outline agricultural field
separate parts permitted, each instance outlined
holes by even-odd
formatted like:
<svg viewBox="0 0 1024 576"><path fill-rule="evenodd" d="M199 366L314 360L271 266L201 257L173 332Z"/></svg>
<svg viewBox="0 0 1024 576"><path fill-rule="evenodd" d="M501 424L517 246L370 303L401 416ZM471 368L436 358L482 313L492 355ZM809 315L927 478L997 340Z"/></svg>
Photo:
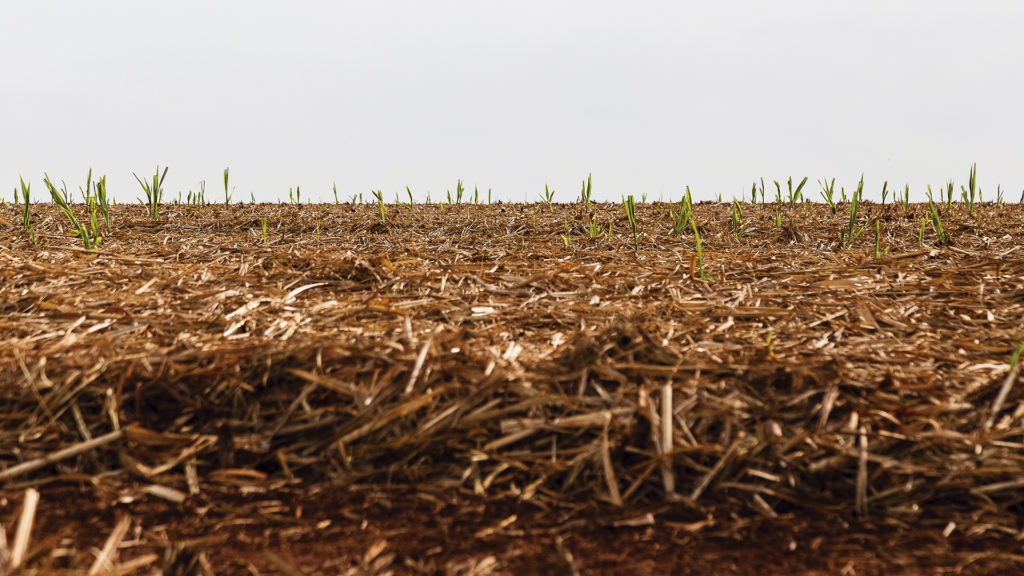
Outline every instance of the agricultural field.
<svg viewBox="0 0 1024 576"><path fill-rule="evenodd" d="M365 202L263 204L160 200L160 172L143 182L146 204L108 205L90 178L88 205L51 186L52 204L7 203L0 224L0 561L24 574L846 574L1007 574L1024 570L1019 540L1024 537L1024 388L1019 381L1024 311L1024 204L974 201L973 171L969 193L954 199L952 185L924 203L899 193L883 204L835 193L826 181L816 203L785 182L774 197L718 202L591 202L587 185L576 203L488 204L477 196L427 204L368 197Z"/></svg>

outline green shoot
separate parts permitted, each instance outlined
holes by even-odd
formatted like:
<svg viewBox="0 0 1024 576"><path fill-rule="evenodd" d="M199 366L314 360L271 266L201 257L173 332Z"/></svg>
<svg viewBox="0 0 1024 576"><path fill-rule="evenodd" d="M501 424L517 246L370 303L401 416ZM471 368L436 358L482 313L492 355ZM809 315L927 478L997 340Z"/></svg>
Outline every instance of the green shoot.
<svg viewBox="0 0 1024 576"><path fill-rule="evenodd" d="M209 205L205 199L205 179L200 182L200 190L198 193L194 193L190 190L188 191L187 198L187 205L195 206L201 209L205 206Z"/></svg>
<svg viewBox="0 0 1024 576"><path fill-rule="evenodd" d="M100 177L94 185L95 193L94 197L98 204L104 219L105 226L109 229L110 223L109 205L106 187L106 175Z"/></svg>
<svg viewBox="0 0 1024 576"><path fill-rule="evenodd" d="M949 244L951 239L947 232L945 232L941 222L939 211L935 206L930 197L929 198L929 215L931 219L933 227L938 237L938 244L941 246Z"/></svg>
<svg viewBox="0 0 1024 576"><path fill-rule="evenodd" d="M321 225L319 220L317 220L314 232L317 235L321 235L322 233Z"/></svg>
<svg viewBox="0 0 1024 576"><path fill-rule="evenodd" d="M852 244L864 229L856 226L856 217L863 190L864 178L862 174L857 190L854 193L851 199L850 212L850 217L848 225L846 229L841 231L841 235L840 239L841 243Z"/></svg>
<svg viewBox="0 0 1024 576"><path fill-rule="evenodd" d="M1012 355L1011 360L1009 366L1010 371L1018 364L1021 357L1022 353L1024 353L1024 339L1022 339L1020 345L1016 349Z"/></svg>
<svg viewBox="0 0 1024 576"><path fill-rule="evenodd" d="M997 185L997 190L996 203L999 204L1003 204L1004 202L1004 195L1000 185Z"/></svg>
<svg viewBox="0 0 1024 576"><path fill-rule="evenodd" d="M752 184L751 197L751 204L756 204L757 202L757 185L756 181Z"/></svg>
<svg viewBox="0 0 1024 576"><path fill-rule="evenodd" d="M376 200L378 205L378 210L380 221L383 224L386 220L385 216L386 212L385 206L383 202L383 196L382 191L378 190L374 191L371 191Z"/></svg>
<svg viewBox="0 0 1024 576"><path fill-rule="evenodd" d="M146 195L146 200L139 199L142 203L148 207L150 217L155 220L159 218L159 208L163 193L162 184L169 168L165 167L161 175L158 165L156 171L152 179L152 183L143 180L133 173L133 174L142 187Z"/></svg>
<svg viewBox="0 0 1024 576"><path fill-rule="evenodd" d="M410 202L405 202L400 199L398 192L395 193L395 205L401 205L405 207L408 211L413 211L412 200L412 196L407 186L407 193L410 199Z"/></svg>
<svg viewBox="0 0 1024 576"><path fill-rule="evenodd" d="M794 191L793 186L793 182L791 176L787 182L789 194L789 199L790 205L795 205L797 201L802 198L802 189L806 183L808 178L804 177Z"/></svg>
<svg viewBox="0 0 1024 576"><path fill-rule="evenodd" d="M295 189L294 195L291 188L289 188L289 195L290 203L296 205L301 205L301 189L297 186Z"/></svg>
<svg viewBox="0 0 1024 576"><path fill-rule="evenodd" d="M946 203L947 213L950 213L952 205L954 193L954 184L952 180L947 182L946 189Z"/></svg>
<svg viewBox="0 0 1024 576"><path fill-rule="evenodd" d="M765 186L763 177L761 178L760 179L760 189L759 189L761 197L761 202L764 203L765 201Z"/></svg>
<svg viewBox="0 0 1024 576"><path fill-rule="evenodd" d="M734 197L732 205L732 212L731 216L734 232L734 236L738 242L743 234L745 226L742 219L742 209L738 201Z"/></svg>
<svg viewBox="0 0 1024 576"><path fill-rule="evenodd" d="M30 201L30 183L26 184L24 180L19 176L24 205L23 205L21 216L23 230L33 236L34 236L34 230L31 224ZM16 189L15 201L17 204L17 191Z"/></svg>
<svg viewBox="0 0 1024 576"><path fill-rule="evenodd" d="M337 192L337 186L335 181L332 185L333 193L336 205L340 203L339 200Z"/></svg>
<svg viewBox="0 0 1024 576"><path fill-rule="evenodd" d="M95 206L91 204L91 229L84 226L79 222L68 202L65 194L61 194L52 183L46 174L43 181L50 193L53 200L60 208L69 221L75 233L82 239L84 248L91 251L96 250L102 239L98 234L95 210Z"/></svg>
<svg viewBox="0 0 1024 576"><path fill-rule="evenodd" d="M491 198L492 196L492 191L490 187L488 190L488 198L487 203L489 206L492 202Z"/></svg>
<svg viewBox="0 0 1024 576"><path fill-rule="evenodd" d="M253 192L250 192L251 200L251 204L255 204L256 202L255 197Z"/></svg>
<svg viewBox="0 0 1024 576"><path fill-rule="evenodd" d="M549 190L548 184L545 184L545 189L544 194L540 196L542 200L546 203L549 209L549 212L553 212L552 201L553 201L555 190Z"/></svg>
<svg viewBox="0 0 1024 576"><path fill-rule="evenodd" d="M84 189L80 188L80 193L83 197L83 203L88 204L90 200L92 192L92 183L91 178L92 172L91 167L87 177L87 182Z"/></svg>
<svg viewBox="0 0 1024 576"><path fill-rule="evenodd" d="M638 240L637 223L635 215L635 203L633 195L629 195L624 202L625 206L628 222L632 232L634 243L634 248L638 250Z"/></svg>
<svg viewBox="0 0 1024 576"><path fill-rule="evenodd" d="M781 194L781 187L778 181L777 180L773 180L773 182L775 186L777 191L776 196L776 203L778 204L782 204L783 200Z"/></svg>
<svg viewBox="0 0 1024 576"><path fill-rule="evenodd" d="M822 197L826 202L834 214L837 212L837 207L833 199L835 178L833 178L830 183L826 178L825 181L819 180L822 190L820 193Z"/></svg>
<svg viewBox="0 0 1024 576"><path fill-rule="evenodd" d="M905 215L909 210L909 205L910 197L909 184L905 184L905 187L902 202L903 208Z"/></svg>
<svg viewBox="0 0 1024 576"><path fill-rule="evenodd" d="M590 219L588 223L589 230L589 234L590 238L595 238L601 235L602 232L597 224L596 215L591 215Z"/></svg>
<svg viewBox="0 0 1024 576"><path fill-rule="evenodd" d="M474 189L474 198L473 202L475 205L480 203L479 202L479 191L477 186L475 186Z"/></svg>
<svg viewBox="0 0 1024 576"><path fill-rule="evenodd" d="M99 234L99 228L98 224L96 200L93 197L88 203L88 211L90 222L89 234L91 235L93 248L95 250L102 240L102 238Z"/></svg>
<svg viewBox="0 0 1024 576"><path fill-rule="evenodd" d="M65 203L70 204L71 202L71 198L70 194L67 189L67 186L62 179L62 186L59 192L61 196Z"/></svg>
<svg viewBox="0 0 1024 576"><path fill-rule="evenodd" d="M697 270L699 273L699 278L703 280L714 280L714 277L706 275L704 269L702 242L701 236L695 222L695 220L691 219L691 226L694 233L696 248L696 258Z"/></svg>
<svg viewBox="0 0 1024 576"><path fill-rule="evenodd" d="M585 211L589 212L590 208L591 198L591 182L592 174L589 174L587 180L582 183L581 192L581 198L584 203Z"/></svg>
<svg viewBox="0 0 1024 576"><path fill-rule="evenodd" d="M976 194L977 193L976 180L976 164L973 164L970 171L968 188L966 190L962 185L961 187L963 200L968 209L968 215L973 217L973 212Z"/></svg>
<svg viewBox="0 0 1024 576"><path fill-rule="evenodd" d="M923 244L923 238L924 232L928 222L928 215L925 215L922 220L919 230L919 243Z"/></svg>
<svg viewBox="0 0 1024 576"><path fill-rule="evenodd" d="M875 221L874 254L874 258L878 258L882 255L888 253L889 249L889 246L882 247L881 244L880 225L878 217Z"/></svg>
<svg viewBox="0 0 1024 576"><path fill-rule="evenodd" d="M462 202L463 194L465 191L461 179L459 179L457 183L456 196L456 203L461 204Z"/></svg>
<svg viewBox="0 0 1024 576"><path fill-rule="evenodd" d="M961 198L968 211L968 216L973 216L973 211L976 197L976 193L968 195L968 191L961 185Z"/></svg>
<svg viewBox="0 0 1024 576"><path fill-rule="evenodd" d="M229 191L229 169L225 167L223 175L224 186L225 198L225 205L230 204L231 195Z"/></svg>
<svg viewBox="0 0 1024 576"><path fill-rule="evenodd" d="M265 217L261 219L262 237L264 246L268 245L267 230L267 222Z"/></svg>
<svg viewBox="0 0 1024 576"><path fill-rule="evenodd" d="M881 203L883 206L885 205L888 193L887 188L887 179L883 184L883 188L881 194Z"/></svg>
<svg viewBox="0 0 1024 576"><path fill-rule="evenodd" d="M692 199L689 188L687 185L685 195L681 198L678 211L675 215L675 219L673 227L673 233L677 234L681 234L683 230L687 227L692 216ZM672 214L670 201L670 217Z"/></svg>

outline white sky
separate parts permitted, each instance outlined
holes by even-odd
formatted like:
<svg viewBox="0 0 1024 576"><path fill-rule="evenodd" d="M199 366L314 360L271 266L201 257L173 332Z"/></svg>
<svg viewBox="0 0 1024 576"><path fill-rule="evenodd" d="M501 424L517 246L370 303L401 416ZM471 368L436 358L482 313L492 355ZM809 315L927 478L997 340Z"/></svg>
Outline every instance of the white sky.
<svg viewBox="0 0 1024 576"><path fill-rule="evenodd" d="M89 168L108 175L108 188L123 202L140 195L132 172L151 175L157 163L171 166L165 185L171 198L207 179L207 197L222 201L221 171L229 165L236 199L278 200L299 184L305 198L331 199L331 182L337 182L340 197L381 188L389 199L409 185L419 199L429 190L435 201L461 177L468 187L493 188L495 198L535 201L547 182L564 202L577 196L581 180L592 171L596 198L618 201L621 194L676 197L687 183L698 200L747 193L754 179L810 178L805 195L818 199L817 179L827 176L850 189L864 172L870 197L877 197L883 178L921 198L925 185L965 181L971 162L978 162L978 180L989 200L999 182L1015 202L1024 186L1024 2L920 0L794 1L559 1L419 0L325 1L1 1L0 9L0 181L0 194L9 200L20 173L33 182L36 198L43 197L43 171L77 191Z"/></svg>

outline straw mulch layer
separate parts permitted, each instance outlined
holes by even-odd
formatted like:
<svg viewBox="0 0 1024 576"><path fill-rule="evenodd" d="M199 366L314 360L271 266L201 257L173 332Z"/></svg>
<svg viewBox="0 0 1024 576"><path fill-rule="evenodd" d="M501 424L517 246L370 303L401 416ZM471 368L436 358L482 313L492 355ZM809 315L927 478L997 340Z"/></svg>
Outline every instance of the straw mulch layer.
<svg viewBox="0 0 1024 576"><path fill-rule="evenodd" d="M85 252L50 205L32 206L38 241L33 245L10 213L0 223L0 509L6 534L0 560L40 571L351 573L529 573L531 565L572 572L764 573L765 565L715 564L739 537L784 573L798 569L890 571L1021 566L1012 541L1024 535L1024 389L1009 362L1024 333L1024 206L942 207L952 246L937 246L930 223L919 242L924 206L861 206L862 233L850 247L838 241L848 215L817 204L782 208L778 227L774 206L744 206L744 234L736 239L728 204L696 204L706 278L701 279L693 229L674 235L666 204L639 206L640 243L636 250L621 205L525 205L389 207L381 224L375 206L166 206L155 222L139 206L117 207L98 253ZM679 563L686 542L710 564ZM888 540L910 544L889 556L872 556ZM874 256L875 220L884 253ZM591 220L603 234L590 239Z"/></svg>

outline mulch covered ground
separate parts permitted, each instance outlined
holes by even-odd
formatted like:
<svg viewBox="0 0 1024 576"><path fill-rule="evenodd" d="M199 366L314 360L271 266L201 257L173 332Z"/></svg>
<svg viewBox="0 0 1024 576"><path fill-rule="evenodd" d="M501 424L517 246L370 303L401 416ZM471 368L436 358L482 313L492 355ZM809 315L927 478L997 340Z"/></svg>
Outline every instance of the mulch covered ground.
<svg viewBox="0 0 1024 576"><path fill-rule="evenodd" d="M693 207L702 242L703 279L692 228L674 234L666 203L638 206L640 241L636 247L621 205L388 206L385 223L372 205L165 206L155 222L138 206L117 206L98 252L86 252L51 205L32 206L38 241L33 245L12 212L0 219L0 403L0 561L25 573L534 574L853 574L1012 573L1023 569L1024 393L1010 359L1024 334L1024 206L942 207L942 222L953 244L939 247L930 222L920 234L926 206L862 205L857 219L864 232L850 245L838 240L850 215L817 205L743 207L743 234L737 236L729 205L705 203Z"/></svg>

